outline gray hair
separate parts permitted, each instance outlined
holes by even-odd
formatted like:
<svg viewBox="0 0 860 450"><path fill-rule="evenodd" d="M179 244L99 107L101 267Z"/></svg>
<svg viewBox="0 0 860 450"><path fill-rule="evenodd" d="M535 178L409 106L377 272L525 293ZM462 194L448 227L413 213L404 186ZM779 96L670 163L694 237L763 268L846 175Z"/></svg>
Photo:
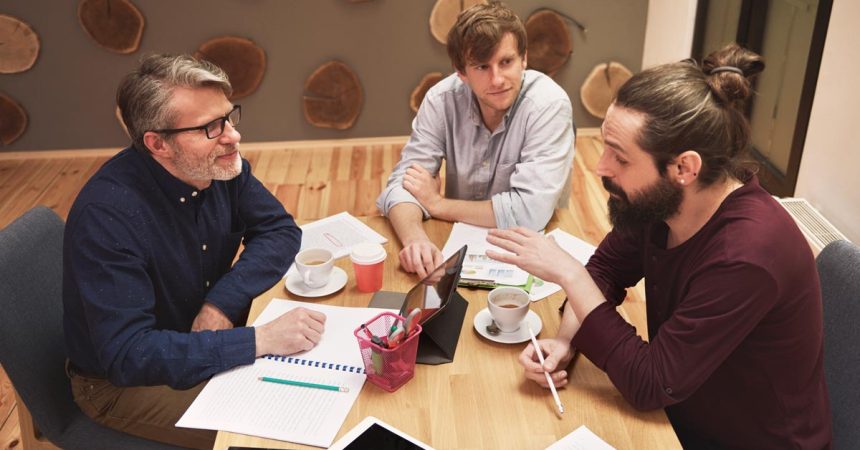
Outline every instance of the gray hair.
<svg viewBox="0 0 860 450"><path fill-rule="evenodd" d="M208 87L218 88L229 98L232 93L232 87L225 72L217 66L205 60L199 60L189 55L150 54L143 57L138 68L124 77L118 88L116 99L122 118L135 147L143 152L146 148L142 138L145 132L158 129L171 128L176 119L176 112L169 106L174 88L179 87L195 88Z"/></svg>

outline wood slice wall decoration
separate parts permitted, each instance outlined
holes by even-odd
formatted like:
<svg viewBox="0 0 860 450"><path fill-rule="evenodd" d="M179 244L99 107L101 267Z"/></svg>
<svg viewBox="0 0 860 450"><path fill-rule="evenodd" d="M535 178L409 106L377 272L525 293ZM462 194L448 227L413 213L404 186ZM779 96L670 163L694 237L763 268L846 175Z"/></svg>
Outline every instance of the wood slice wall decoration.
<svg viewBox="0 0 860 450"><path fill-rule="evenodd" d="M28 117L25 110L19 103L3 93L0 93L0 143L4 145L9 145L19 138L23 134L27 127L28 123Z"/></svg>
<svg viewBox="0 0 860 450"><path fill-rule="evenodd" d="M531 14L525 23L528 39L528 66L551 76L567 62L572 52L572 45L567 25L561 16L556 12L544 9Z"/></svg>
<svg viewBox="0 0 860 450"><path fill-rule="evenodd" d="M621 64L616 62L608 62L595 66L584 82L580 89L581 101L586 110L593 115L599 118L604 118L608 108L614 100L618 91L623 84L632 77L631 71Z"/></svg>
<svg viewBox="0 0 860 450"><path fill-rule="evenodd" d="M312 125L322 128L347 129L353 126L359 115L363 104L363 94L359 79L350 67L339 61L334 60L323 64L312 73L305 83L305 93L302 99L303 109L306 120Z"/></svg>
<svg viewBox="0 0 860 450"><path fill-rule="evenodd" d="M443 79L443 74L440 72L432 72L425 75L411 93L409 102L410 108L413 112L417 113L424 97L430 88Z"/></svg>
<svg viewBox="0 0 860 450"><path fill-rule="evenodd" d="M0 73L9 74L22 72L31 68L38 57L40 49L40 42L39 38L30 25L18 18L6 15L0 13Z"/></svg>
<svg viewBox="0 0 860 450"><path fill-rule="evenodd" d="M477 4L486 3L486 0L437 0L431 12L429 21L431 33L437 41L443 44L447 44L447 37L449 30L453 27L460 12Z"/></svg>
<svg viewBox="0 0 860 450"><path fill-rule="evenodd" d="M233 88L232 100L242 98L254 93L260 84L266 71L267 61L265 51L252 41L245 38L234 36L222 36L210 40L201 45L194 56L214 63L226 72Z"/></svg>
<svg viewBox="0 0 860 450"><path fill-rule="evenodd" d="M82 0L79 5L78 12L79 22L87 34L101 46L106 49L117 53L126 54L132 53L138 50L142 35L145 21L143 16L136 6L128 0Z"/></svg>

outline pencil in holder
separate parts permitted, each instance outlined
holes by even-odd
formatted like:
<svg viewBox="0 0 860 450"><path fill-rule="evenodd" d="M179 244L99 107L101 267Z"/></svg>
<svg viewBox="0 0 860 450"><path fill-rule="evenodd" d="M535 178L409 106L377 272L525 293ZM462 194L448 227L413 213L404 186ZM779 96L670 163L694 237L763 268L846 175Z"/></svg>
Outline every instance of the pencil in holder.
<svg viewBox="0 0 860 450"><path fill-rule="evenodd" d="M418 323L408 336L392 348L387 348L374 342L374 337L380 340L383 336L387 338L394 325L398 323L404 325L405 319L399 315L388 312L383 312L355 330L354 334L357 338L368 381L389 392L393 392L410 380L414 375L419 338L422 328Z"/></svg>

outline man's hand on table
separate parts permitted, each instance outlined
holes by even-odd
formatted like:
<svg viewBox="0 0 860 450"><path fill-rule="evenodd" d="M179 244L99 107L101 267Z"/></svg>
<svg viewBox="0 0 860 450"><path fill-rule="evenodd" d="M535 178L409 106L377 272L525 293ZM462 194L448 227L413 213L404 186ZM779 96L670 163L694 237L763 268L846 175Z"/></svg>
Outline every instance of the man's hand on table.
<svg viewBox="0 0 860 450"><path fill-rule="evenodd" d="M205 302L192 324L191 331L194 332L207 330L214 331L234 328L233 327L233 323L220 309L210 303Z"/></svg>
<svg viewBox="0 0 860 450"><path fill-rule="evenodd" d="M301 307L293 309L270 322L255 328L256 356L259 357L267 354L280 355L288 355L312 349L319 342L324 331L324 324L327 317L322 313Z"/></svg>
<svg viewBox="0 0 860 450"><path fill-rule="evenodd" d="M442 252L428 239L417 239L409 242L404 242L404 247L399 254L400 263L404 270L410 273L415 273L422 279L425 277L443 262Z"/></svg>

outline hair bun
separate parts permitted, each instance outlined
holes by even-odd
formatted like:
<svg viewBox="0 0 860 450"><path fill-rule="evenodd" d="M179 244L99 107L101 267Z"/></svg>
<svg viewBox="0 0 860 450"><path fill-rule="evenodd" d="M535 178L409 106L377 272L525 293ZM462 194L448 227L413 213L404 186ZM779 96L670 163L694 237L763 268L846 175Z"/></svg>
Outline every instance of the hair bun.
<svg viewBox="0 0 860 450"><path fill-rule="evenodd" d="M738 45L733 43L707 56L702 63L702 69L706 76L706 81L719 99L728 104L734 105L747 99L752 93L751 84L756 75L763 71L765 66L761 56Z"/></svg>

